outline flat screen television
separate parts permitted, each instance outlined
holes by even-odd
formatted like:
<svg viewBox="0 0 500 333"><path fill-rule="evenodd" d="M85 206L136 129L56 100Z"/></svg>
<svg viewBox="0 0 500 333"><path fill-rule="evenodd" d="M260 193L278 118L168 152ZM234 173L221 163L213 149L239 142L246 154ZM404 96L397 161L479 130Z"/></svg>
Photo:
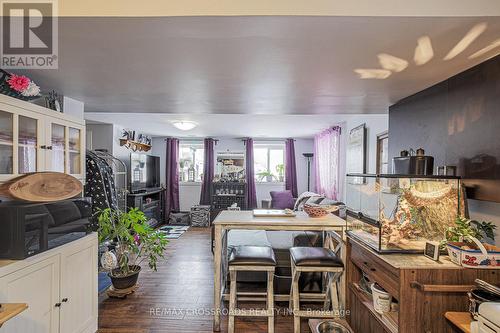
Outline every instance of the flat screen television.
<svg viewBox="0 0 500 333"><path fill-rule="evenodd" d="M133 193L144 191L160 187L160 157L137 153L130 153L130 191Z"/></svg>

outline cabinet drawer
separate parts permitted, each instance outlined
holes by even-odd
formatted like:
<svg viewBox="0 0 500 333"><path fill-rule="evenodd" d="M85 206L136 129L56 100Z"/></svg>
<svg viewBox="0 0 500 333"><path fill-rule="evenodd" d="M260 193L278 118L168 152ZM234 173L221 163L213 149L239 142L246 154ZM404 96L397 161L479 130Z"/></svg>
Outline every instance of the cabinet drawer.
<svg viewBox="0 0 500 333"><path fill-rule="evenodd" d="M351 242L352 246L351 251L351 256L350 260L368 276L370 280L376 282L381 286L389 293L396 298L399 299L399 271L378 258L368 250L353 242Z"/></svg>

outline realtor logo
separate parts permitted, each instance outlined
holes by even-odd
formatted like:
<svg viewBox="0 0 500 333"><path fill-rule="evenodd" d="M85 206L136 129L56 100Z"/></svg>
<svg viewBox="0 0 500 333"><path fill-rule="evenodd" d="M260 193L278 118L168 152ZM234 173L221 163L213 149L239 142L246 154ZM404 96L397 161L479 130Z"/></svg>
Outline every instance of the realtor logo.
<svg viewBox="0 0 500 333"><path fill-rule="evenodd" d="M0 44L1 63L0 67L6 69L54 69L58 68L58 35L57 12L57 0L9 0L0 1L1 5L1 30L2 41Z"/></svg>

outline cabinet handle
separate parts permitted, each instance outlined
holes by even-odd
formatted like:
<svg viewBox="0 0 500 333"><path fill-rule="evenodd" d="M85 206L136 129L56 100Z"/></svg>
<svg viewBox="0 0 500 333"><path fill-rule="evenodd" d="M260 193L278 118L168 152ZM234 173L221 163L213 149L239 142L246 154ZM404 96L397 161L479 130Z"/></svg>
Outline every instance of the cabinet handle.
<svg viewBox="0 0 500 333"><path fill-rule="evenodd" d="M427 284L423 284L417 281L411 281L410 284L411 287L423 292L442 292L461 293L459 292L465 293L471 290L474 286L472 285L441 285Z"/></svg>
<svg viewBox="0 0 500 333"><path fill-rule="evenodd" d="M52 150L53 147L51 146L47 146L46 149L51 150Z"/></svg>
<svg viewBox="0 0 500 333"><path fill-rule="evenodd" d="M55 307L61 307L61 303L59 303L61 302L57 303L56 302Z"/></svg>
<svg viewBox="0 0 500 333"><path fill-rule="evenodd" d="M61 300L63 303L68 302L68 298L64 298Z"/></svg>
<svg viewBox="0 0 500 333"><path fill-rule="evenodd" d="M40 149L45 149L48 147L46 145L42 145L41 144Z"/></svg>

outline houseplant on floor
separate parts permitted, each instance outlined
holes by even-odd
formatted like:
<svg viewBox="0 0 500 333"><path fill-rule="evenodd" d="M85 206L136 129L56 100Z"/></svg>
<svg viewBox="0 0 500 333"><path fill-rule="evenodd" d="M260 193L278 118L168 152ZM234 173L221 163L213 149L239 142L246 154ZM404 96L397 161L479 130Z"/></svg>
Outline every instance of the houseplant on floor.
<svg viewBox="0 0 500 333"><path fill-rule="evenodd" d="M148 260L148 264L151 269L157 271L157 261L164 256L164 251L168 242L164 234L153 229L147 223L147 219L144 213L136 208L132 208L127 213L119 210L105 209L101 211L98 218L99 226L98 232L100 243L106 242L111 242L114 246L116 259L116 263L115 267L112 266L104 267L109 270L108 274L115 289L126 289L134 286L137 282L138 276L141 269L141 264L144 260Z"/></svg>

